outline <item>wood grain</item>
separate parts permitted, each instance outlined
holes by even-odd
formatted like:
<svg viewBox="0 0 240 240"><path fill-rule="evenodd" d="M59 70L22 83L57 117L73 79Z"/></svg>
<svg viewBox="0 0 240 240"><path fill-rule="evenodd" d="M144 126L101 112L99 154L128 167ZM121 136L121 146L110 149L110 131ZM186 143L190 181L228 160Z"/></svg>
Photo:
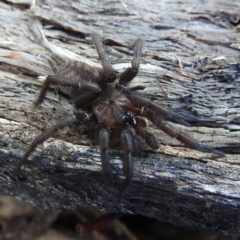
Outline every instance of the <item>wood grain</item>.
<svg viewBox="0 0 240 240"><path fill-rule="evenodd" d="M1 194L16 196L38 206L55 209L85 206L92 206L112 212L120 211L146 215L164 221L187 227L204 229L226 234L240 236L239 206L240 202L239 164L240 142L239 108L240 104L239 25L239 13L240 3L236 1L216 1L196 2L192 0L184 1L130 1L53 1L39 1L28 9L28 0L19 5L12 3L0 3L0 87L0 149L1 163L0 174ZM142 144L142 154L135 159L135 173L133 181L123 197L121 209L116 203L119 186L123 178L122 171L121 150L113 149L111 153L111 162L114 173L113 178L107 179L101 173L100 150L85 133L85 128L67 127L37 149L16 177L11 174L25 150L36 136L66 115L73 108L68 98L53 90L49 91L43 104L35 110L32 105L40 89L43 79L38 77L54 73L62 62L76 60L95 66L100 66L91 38L92 33L101 34L104 38L110 61L119 73L128 67L131 61L132 53L129 49L130 44L137 38L144 39L144 50L139 74L128 86L146 94L163 107L171 108L191 125L185 126L175 123L171 125L200 141L226 153L226 157L218 158L212 154L202 153L185 147L176 140L172 139L149 123L149 128L157 137L161 144L157 151L152 151Z"/></svg>

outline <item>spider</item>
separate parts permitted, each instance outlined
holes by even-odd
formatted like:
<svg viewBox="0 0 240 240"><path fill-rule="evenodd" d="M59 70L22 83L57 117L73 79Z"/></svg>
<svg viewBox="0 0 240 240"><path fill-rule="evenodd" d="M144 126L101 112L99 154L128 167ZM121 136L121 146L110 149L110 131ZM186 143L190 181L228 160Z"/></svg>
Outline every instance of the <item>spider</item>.
<svg viewBox="0 0 240 240"><path fill-rule="evenodd" d="M151 149L159 149L159 144L154 135L146 130L146 123L145 119L149 119L154 125L170 136L180 141L189 147L204 152L210 152L221 156L225 155L223 153L199 142L168 125L161 119L166 118L174 121L183 122L177 114L160 106L153 102L146 96L138 92L134 92L126 86L138 73L143 43L142 39L137 39L132 46L133 56L131 66L124 71L118 78L111 64L107 59L105 49L101 37L95 33L92 38L100 60L102 65L102 69L94 68L84 63L73 61L64 63L58 70L56 74L47 76L39 95L34 104L37 106L41 104L50 85L57 85L60 91L70 96L73 100L75 107L72 112L49 129L44 132L33 141L22 157L15 171L16 174L20 168L25 162L30 154L34 151L37 146L51 137L59 130L69 125L86 123L90 122L95 124L94 131L98 138L98 142L100 147L102 167L105 175L111 176L111 169L109 155L109 148L121 144L123 152L123 168L125 179L120 187L118 201L120 201L123 193L130 183L133 176L133 162L132 157L139 149L138 135L144 140Z"/></svg>

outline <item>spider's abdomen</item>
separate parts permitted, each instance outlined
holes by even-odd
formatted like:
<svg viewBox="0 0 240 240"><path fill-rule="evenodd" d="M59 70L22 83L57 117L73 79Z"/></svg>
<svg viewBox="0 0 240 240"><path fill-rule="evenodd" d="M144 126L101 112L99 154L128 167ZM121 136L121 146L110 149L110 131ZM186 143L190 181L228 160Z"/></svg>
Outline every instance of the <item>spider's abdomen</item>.
<svg viewBox="0 0 240 240"><path fill-rule="evenodd" d="M69 61L64 63L63 63L57 71L55 75L65 79L69 80L67 81L80 82L78 83L84 82L97 83L103 79L105 75L103 74L102 70L101 70L97 68L93 68L90 66L84 63L76 61ZM57 85L60 90L60 91L74 98L78 96L83 92L81 89L76 88L65 85Z"/></svg>
<svg viewBox="0 0 240 240"><path fill-rule="evenodd" d="M126 114L127 110L134 109L133 105L124 95L119 92L115 90L110 93L108 91L100 95L99 98L94 101L92 105L93 111L99 122L103 123L105 125L110 128L115 128L121 126L123 123L123 116Z"/></svg>

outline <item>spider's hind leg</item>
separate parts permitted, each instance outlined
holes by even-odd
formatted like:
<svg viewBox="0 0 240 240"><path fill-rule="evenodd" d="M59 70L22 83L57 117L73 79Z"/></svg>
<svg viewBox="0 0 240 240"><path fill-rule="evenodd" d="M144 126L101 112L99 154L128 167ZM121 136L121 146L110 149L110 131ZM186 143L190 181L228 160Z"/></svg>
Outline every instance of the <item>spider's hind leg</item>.
<svg viewBox="0 0 240 240"><path fill-rule="evenodd" d="M144 115L153 122L154 125L170 136L174 138L175 138L189 147L197 150L203 152L213 153L222 157L225 155L224 153L206 145L202 144L196 140L177 130L171 126L163 122L161 118L157 116L156 115L152 110L147 109L144 111Z"/></svg>
<svg viewBox="0 0 240 240"><path fill-rule="evenodd" d="M71 87L75 89L84 90L87 92L90 92L97 93L101 91L101 88L97 84L90 82L80 82L67 80L67 79L52 75L48 75L43 85L39 95L37 99L34 103L35 106L37 106L41 104L45 96L48 89L51 84L55 85L59 85L69 87Z"/></svg>
<svg viewBox="0 0 240 240"><path fill-rule="evenodd" d="M170 119L171 120L178 120L176 121L180 123L186 125L184 120L183 120L176 114L160 106L159 106L148 99L148 98L141 94L133 92L129 89L126 87L121 85L117 85L117 89L123 93L134 105L136 107L140 109L142 109L142 115L149 119L153 124L173 138L175 138L183 143L187 146L202 152L206 152L213 153L222 157L226 155L224 153L206 145L200 143L196 140L179 131L178 131L169 125L164 123L161 118L160 116L163 116Z"/></svg>

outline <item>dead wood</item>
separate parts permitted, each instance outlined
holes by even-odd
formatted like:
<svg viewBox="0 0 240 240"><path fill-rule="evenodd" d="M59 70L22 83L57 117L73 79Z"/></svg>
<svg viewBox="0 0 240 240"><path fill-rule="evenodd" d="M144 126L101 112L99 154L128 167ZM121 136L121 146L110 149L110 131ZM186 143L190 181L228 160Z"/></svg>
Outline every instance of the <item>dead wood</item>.
<svg viewBox="0 0 240 240"><path fill-rule="evenodd" d="M82 61L94 66L99 66L96 52L91 42L91 33L99 33L104 37L110 59L117 71L121 72L130 64L132 54L128 47L135 38L144 39L144 52L139 75L131 82L130 87L147 94L156 102L175 111L192 126L187 127L176 123L170 123L175 127L204 143L226 153L225 157L221 158L186 148L182 144L150 125L149 129L155 133L162 146L156 151L151 151L143 145L144 150L141 155L135 159L135 173L134 178L122 201L121 211L141 214L186 227L197 228L233 235L240 235L240 184L239 180L240 126L239 108L240 104L239 25L240 17L239 12L240 4L236 1L213 1L201 3L190 0L181 2L155 1L130 1L83 1L84 3L73 1L57 1L51 0L28 8L28 0L21 5L1 3L0 10L0 86L1 90L0 101L0 146L1 165L0 172L1 194L16 196L38 206L55 209L91 206L113 212L121 210L115 202L119 185L123 177L120 149L111 151L111 162L115 175L108 180L101 174L100 151L80 128L68 127L46 142L32 154L26 166L15 177L11 174L26 148L38 134L54 124L72 109L69 99L53 90L49 92L45 101L37 110L31 107L42 85L40 76L53 74L63 61L74 60Z"/></svg>

